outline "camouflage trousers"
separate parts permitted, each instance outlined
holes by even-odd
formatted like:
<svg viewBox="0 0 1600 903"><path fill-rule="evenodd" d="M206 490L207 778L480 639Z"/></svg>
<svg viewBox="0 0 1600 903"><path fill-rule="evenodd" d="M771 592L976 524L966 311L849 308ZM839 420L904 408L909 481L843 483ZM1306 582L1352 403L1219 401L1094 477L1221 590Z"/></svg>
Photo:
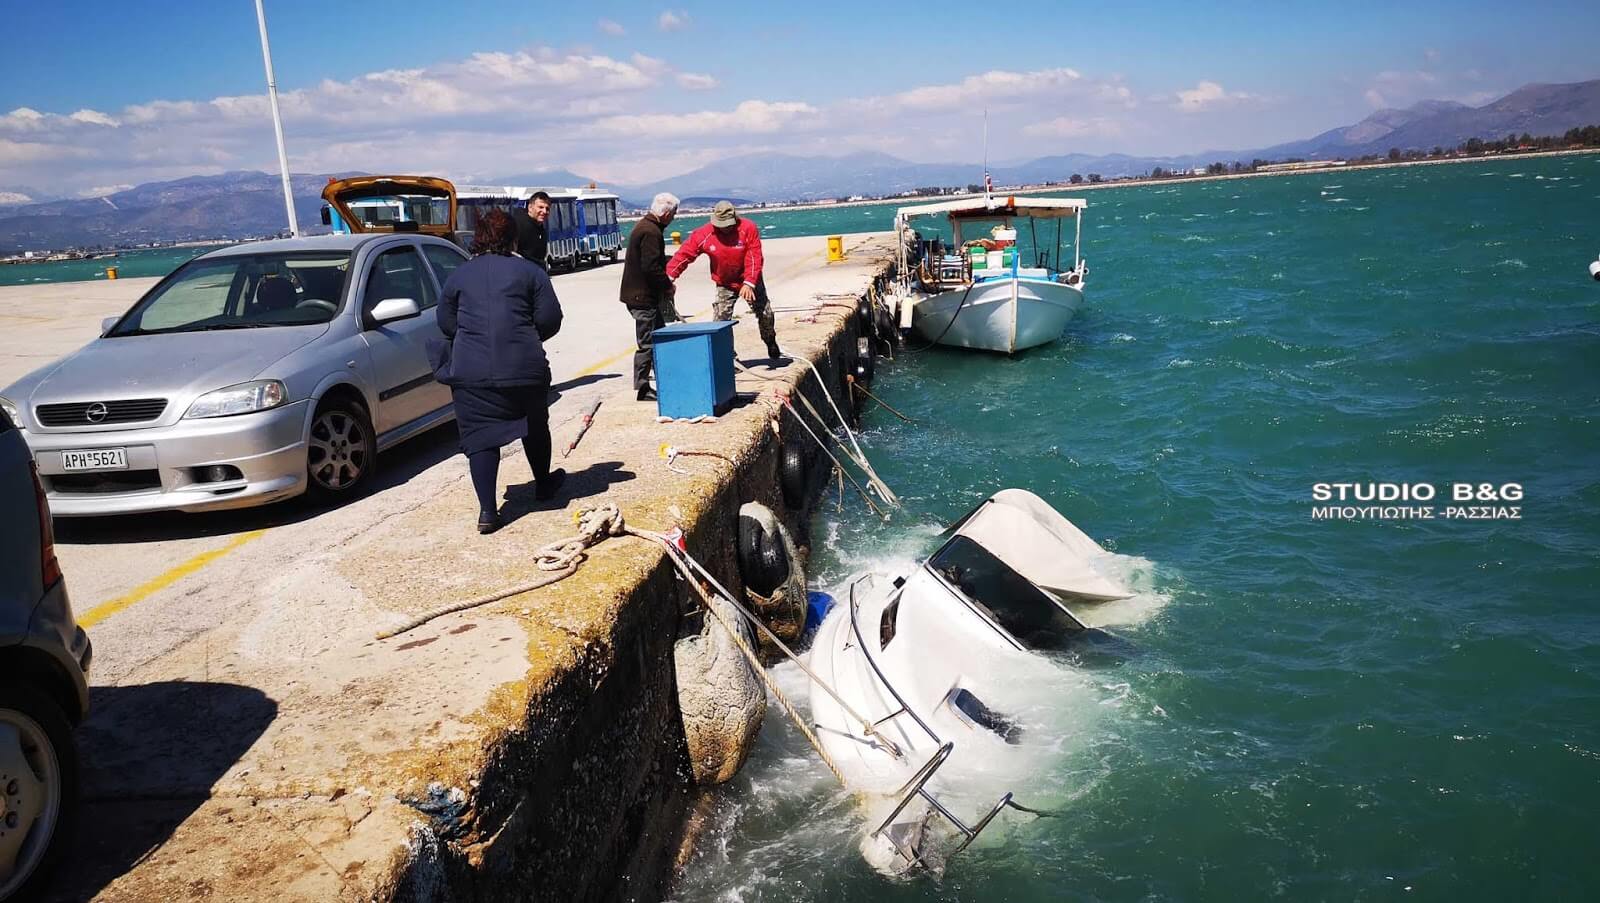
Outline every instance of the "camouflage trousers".
<svg viewBox="0 0 1600 903"><path fill-rule="evenodd" d="M774 317L764 283L764 279L758 279L755 289L755 297L747 304L757 319L760 335L764 342L770 346L777 343ZM713 309L715 320L733 320L735 304L740 298L737 289L729 289L718 285L716 289L716 296Z"/></svg>

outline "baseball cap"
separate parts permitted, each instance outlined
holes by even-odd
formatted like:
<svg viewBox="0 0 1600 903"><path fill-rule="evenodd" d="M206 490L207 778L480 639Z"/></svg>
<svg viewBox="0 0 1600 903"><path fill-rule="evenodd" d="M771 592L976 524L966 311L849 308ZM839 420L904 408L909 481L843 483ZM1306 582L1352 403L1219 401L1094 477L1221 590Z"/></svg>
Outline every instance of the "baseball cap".
<svg viewBox="0 0 1600 903"><path fill-rule="evenodd" d="M716 228L726 228L734 225L739 221L734 206L730 201L724 200L719 202L714 206L710 221Z"/></svg>

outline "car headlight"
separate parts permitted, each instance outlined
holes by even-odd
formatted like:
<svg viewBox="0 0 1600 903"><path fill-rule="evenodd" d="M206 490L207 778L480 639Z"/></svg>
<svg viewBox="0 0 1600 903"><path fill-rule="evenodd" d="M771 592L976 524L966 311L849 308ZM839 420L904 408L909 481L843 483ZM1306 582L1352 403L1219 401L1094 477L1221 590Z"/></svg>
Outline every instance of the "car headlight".
<svg viewBox="0 0 1600 903"><path fill-rule="evenodd" d="M23 429L23 422L21 417L19 408L7 398L0 396L0 408L15 427L19 429Z"/></svg>
<svg viewBox="0 0 1600 903"><path fill-rule="evenodd" d="M206 393L195 400L184 415L185 419L220 417L268 410L284 404L288 398L286 389L281 382L274 380L259 380L240 384Z"/></svg>

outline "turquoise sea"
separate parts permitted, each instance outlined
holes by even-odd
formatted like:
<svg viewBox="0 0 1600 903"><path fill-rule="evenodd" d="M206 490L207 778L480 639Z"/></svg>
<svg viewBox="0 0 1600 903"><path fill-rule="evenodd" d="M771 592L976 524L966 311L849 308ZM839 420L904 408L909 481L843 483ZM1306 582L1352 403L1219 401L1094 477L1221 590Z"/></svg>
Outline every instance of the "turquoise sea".
<svg viewBox="0 0 1600 903"><path fill-rule="evenodd" d="M1011 358L934 350L880 363L875 391L917 424L871 409L863 417L865 449L907 508L883 525L848 498L812 524L814 587L834 587L859 568L909 565L935 547L941 526L1002 486L1029 487L1121 556L1141 593L1099 619L1106 633L1060 657L1021 715L1034 752L1008 773L976 772L961 811L975 813L1002 788L1058 817L1002 816L980 844L951 862L943 878L886 879L856 852L865 817L773 705L752 762L716 795L707 829L675 893L681 901L1284 899L1592 899L1600 884L1600 287L1585 272L1600 247L1600 155L1127 188L1087 193L1088 305L1061 342ZM1437 520L1317 520L1313 484L1366 481L1429 483L1439 492ZM1521 485L1520 520L1443 520L1453 482ZM887 226L857 210L837 211L821 232ZM806 684L790 665L773 673L802 702Z"/></svg>
<svg viewBox="0 0 1600 903"><path fill-rule="evenodd" d="M123 251L118 253L115 257L0 266L0 286L58 282L86 281L104 279L107 266L117 267L120 278L164 276L181 264L218 246L209 246L177 247Z"/></svg>

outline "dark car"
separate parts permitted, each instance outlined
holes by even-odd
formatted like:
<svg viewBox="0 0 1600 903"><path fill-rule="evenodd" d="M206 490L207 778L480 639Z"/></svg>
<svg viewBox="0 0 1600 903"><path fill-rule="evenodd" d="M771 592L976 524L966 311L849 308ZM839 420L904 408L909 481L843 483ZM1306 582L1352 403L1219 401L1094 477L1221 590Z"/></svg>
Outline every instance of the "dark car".
<svg viewBox="0 0 1600 903"><path fill-rule="evenodd" d="M21 434L4 412L0 412L0 533L0 900L29 897L36 891L69 836L78 794L78 758L71 730L88 711L87 674L92 654L89 638L76 623L54 549L51 515L31 453Z"/></svg>

